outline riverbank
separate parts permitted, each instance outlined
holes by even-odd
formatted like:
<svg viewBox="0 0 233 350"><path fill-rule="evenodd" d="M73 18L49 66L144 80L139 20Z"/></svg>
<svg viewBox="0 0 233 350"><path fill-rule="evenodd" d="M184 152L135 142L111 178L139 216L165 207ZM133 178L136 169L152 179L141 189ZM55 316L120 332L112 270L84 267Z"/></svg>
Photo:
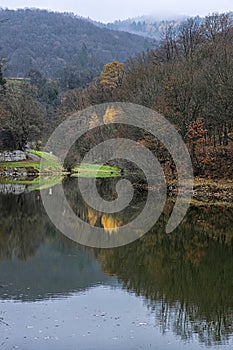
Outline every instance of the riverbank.
<svg viewBox="0 0 233 350"><path fill-rule="evenodd" d="M200 202L209 204L213 204L218 202L231 203L233 206L233 180L227 180L223 179L215 180L199 178L194 178L193 187L193 200ZM173 183L167 188L175 197L178 191L178 187L177 184Z"/></svg>
<svg viewBox="0 0 233 350"><path fill-rule="evenodd" d="M20 151L8 152L3 153L1 157L0 168L0 177L11 178L15 178L19 179L29 177L34 177L40 175L42 171L41 168L41 161L43 160L46 164L43 170L50 172L63 172L64 170L60 164L58 158L51 154L44 152L29 150L31 151L24 152ZM15 154L16 152L20 152L20 158L16 159Z"/></svg>
<svg viewBox="0 0 233 350"><path fill-rule="evenodd" d="M227 180L223 179L215 180L199 178L194 178L192 196L192 204L199 205L197 204L204 205L223 205L227 204L228 205L233 206L233 180ZM167 183L167 195L172 199L176 199L178 192L179 187L177 181L172 181ZM147 190L147 184L143 183L144 184L136 184L137 187L143 190ZM188 186L182 185L180 187L181 195L187 190ZM153 190L153 188L150 189Z"/></svg>
<svg viewBox="0 0 233 350"><path fill-rule="evenodd" d="M195 179L194 183L193 190L192 204L197 205L222 205L233 206L233 181L214 181L199 179ZM0 177L0 193L12 193L19 194L19 188L21 193L25 191L31 191L44 189L53 187L55 185L62 182L65 176L61 175L59 176L33 176L22 178L14 178ZM168 197L175 200L178 192L178 188L174 183L167 186L167 193ZM93 176L93 173L83 172L85 173L73 174L72 177L82 177L89 178ZM99 178L110 178L115 176L104 172L99 174ZM146 190L145 186L140 186L143 192Z"/></svg>
<svg viewBox="0 0 233 350"><path fill-rule="evenodd" d="M24 160L14 161L4 161L0 162L0 178L5 178L20 180L27 180L27 178L38 176L51 176L58 175L63 176L70 175L76 177L100 177L98 178L107 177L113 177L121 175L121 170L117 167L106 165L101 166L101 167L97 164L82 164L81 166L77 165L69 172L65 169L64 169L59 160L56 156L50 153L39 151L33 151L26 152ZM9 155L8 153L8 159L11 159Z"/></svg>
<svg viewBox="0 0 233 350"><path fill-rule="evenodd" d="M81 166L75 166L69 173L64 169L55 155L45 152L31 150L33 151L25 152L25 160L15 161L10 161L0 162L0 185L10 185L10 191L14 192L14 186L23 186L27 189L28 186L32 186L36 189L40 189L41 178L43 178L43 185L46 187L51 186L56 184L59 177L59 182L67 175L74 177L87 177L85 178L95 177L102 178L121 177L121 169L113 166L105 165L99 169L99 165L95 164L85 164ZM221 203L233 204L233 180L221 179L208 179L195 177L193 187L193 201L210 205ZM178 186L177 181L170 181L167 178L167 193L169 197L173 197L175 198L178 192ZM147 189L147 183L136 183L136 187L140 187L143 191ZM41 160L43 160L43 167L41 170ZM55 177L56 181L52 181Z"/></svg>
<svg viewBox="0 0 233 350"><path fill-rule="evenodd" d="M195 178L194 183L193 198L198 201L203 203L212 204L219 202L222 202L227 203L233 205L233 181L231 180L215 180L205 179Z"/></svg>

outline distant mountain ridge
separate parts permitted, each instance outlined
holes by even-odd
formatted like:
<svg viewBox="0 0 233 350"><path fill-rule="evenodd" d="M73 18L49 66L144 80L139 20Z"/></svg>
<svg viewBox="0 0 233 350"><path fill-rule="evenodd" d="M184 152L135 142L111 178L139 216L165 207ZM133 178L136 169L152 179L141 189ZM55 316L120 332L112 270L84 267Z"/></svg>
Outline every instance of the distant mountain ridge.
<svg viewBox="0 0 233 350"><path fill-rule="evenodd" d="M114 60L122 62L126 61L130 56L134 56L147 49L153 47L153 41L133 34L120 32L98 27L86 19L67 13L50 12L45 10L33 9L22 9L16 10L0 9L0 19L8 19L0 24L0 57L7 57L7 68L5 74L16 77L24 77L32 69L37 69L46 77L55 77L59 75L61 70L70 66L74 66L80 68L80 75L84 72L88 73L90 79L97 75L102 69L104 64Z"/></svg>
<svg viewBox="0 0 233 350"><path fill-rule="evenodd" d="M125 20L117 20L113 22L107 24L93 21L92 22L99 27L113 30L122 31L142 36L153 39L157 41L160 41L165 30L168 26L177 27L177 28L190 17L180 15L182 16L142 16L134 18L130 18ZM200 22L204 21L204 17L196 16ZM233 11L227 12L231 15L233 15Z"/></svg>
<svg viewBox="0 0 233 350"><path fill-rule="evenodd" d="M117 20L111 23L106 24L98 22L92 22L102 28L114 30L127 32L157 40L157 41L161 40L161 37L165 29L169 26L178 26L188 18L187 16L174 16L174 18L170 16L164 17L164 19L159 18L159 16L140 16L140 17L125 19L127 20Z"/></svg>

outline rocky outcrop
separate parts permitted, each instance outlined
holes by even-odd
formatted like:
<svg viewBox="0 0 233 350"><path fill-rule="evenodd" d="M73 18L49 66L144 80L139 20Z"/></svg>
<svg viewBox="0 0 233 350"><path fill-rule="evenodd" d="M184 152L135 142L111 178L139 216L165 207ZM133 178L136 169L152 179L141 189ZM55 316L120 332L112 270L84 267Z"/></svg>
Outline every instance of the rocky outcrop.
<svg viewBox="0 0 233 350"><path fill-rule="evenodd" d="M22 151L18 150L14 151L0 151L0 162L13 162L26 160L27 158L26 154Z"/></svg>

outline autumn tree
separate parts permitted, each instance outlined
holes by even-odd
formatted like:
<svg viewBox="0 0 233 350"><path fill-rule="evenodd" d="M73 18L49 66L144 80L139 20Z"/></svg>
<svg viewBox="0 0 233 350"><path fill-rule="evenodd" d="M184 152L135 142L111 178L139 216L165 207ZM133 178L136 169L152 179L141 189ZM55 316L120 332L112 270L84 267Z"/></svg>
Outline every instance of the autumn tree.
<svg viewBox="0 0 233 350"><path fill-rule="evenodd" d="M124 67L122 63L115 61L114 61L105 65L103 71L100 76L100 83L103 87L104 90L111 91L121 86L122 84L124 73Z"/></svg>
<svg viewBox="0 0 233 350"><path fill-rule="evenodd" d="M194 172L199 172L201 169L202 165L206 164L214 160L214 159L211 158L209 154L203 154L202 158L200 155L201 153L201 148L204 148L204 144L205 144L208 131L207 130L204 125L204 123L203 119L199 117L194 120L188 127L188 131L186 136L189 144L190 146L190 153L194 168ZM198 151L198 156L197 153L197 149Z"/></svg>

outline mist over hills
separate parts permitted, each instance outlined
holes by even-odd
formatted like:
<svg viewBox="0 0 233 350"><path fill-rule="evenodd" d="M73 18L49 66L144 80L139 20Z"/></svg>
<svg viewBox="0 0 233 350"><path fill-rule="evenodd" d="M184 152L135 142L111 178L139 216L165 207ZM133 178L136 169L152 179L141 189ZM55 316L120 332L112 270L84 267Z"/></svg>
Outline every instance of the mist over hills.
<svg viewBox="0 0 233 350"><path fill-rule="evenodd" d="M5 76L24 77L32 69L37 69L46 77L56 77L60 75L62 70L68 67L74 67L79 68L81 74L87 76L86 80L92 80L102 69L104 64L114 60L125 62L128 58L148 49L154 46L154 41L140 36L98 27L86 19L81 18L72 14L66 13L49 12L45 10L33 9L22 9L16 10L0 9L0 19L8 19L0 24L0 56L6 58L7 62L5 66Z"/></svg>
<svg viewBox="0 0 233 350"><path fill-rule="evenodd" d="M173 15L175 16L169 15L145 15L147 16L142 16L134 18L129 18L125 20L119 20L109 23L92 22L96 25L102 28L105 28L113 30L122 31L146 37L147 38L153 39L157 41L160 41L165 31L169 26L177 28L189 18L190 20L191 16L179 15L181 16ZM204 23L204 17L196 16L195 18L199 21ZM232 16L232 11L227 12Z"/></svg>
<svg viewBox="0 0 233 350"><path fill-rule="evenodd" d="M94 22L98 27L114 30L127 32L154 39L158 41L160 40L163 33L165 29L169 26L178 26L187 19L187 16L163 16L165 17L159 16L140 16L140 17L125 19L127 20L117 20L111 23L106 24L98 22Z"/></svg>

